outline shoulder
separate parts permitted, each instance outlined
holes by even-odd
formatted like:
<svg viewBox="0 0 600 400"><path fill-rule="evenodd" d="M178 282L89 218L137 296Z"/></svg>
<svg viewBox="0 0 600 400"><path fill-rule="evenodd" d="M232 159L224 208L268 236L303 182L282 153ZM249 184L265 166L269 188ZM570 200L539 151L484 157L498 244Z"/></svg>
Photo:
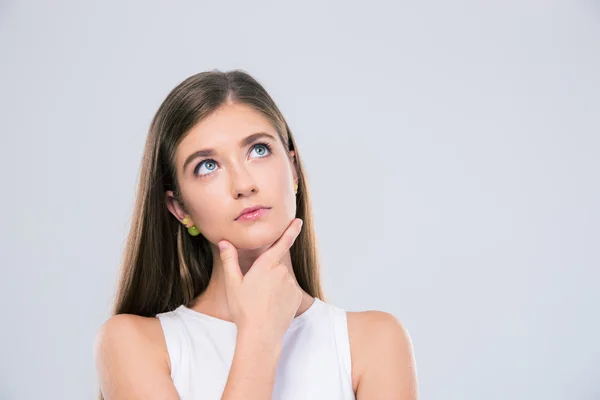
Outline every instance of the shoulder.
<svg viewBox="0 0 600 400"><path fill-rule="evenodd" d="M100 328L96 336L94 344L94 354L95 358L102 358L106 353L119 352L134 352L142 349L147 352L160 354L162 349L166 350L166 345L162 329L158 318L150 317L145 317L129 314L119 314L108 319Z"/></svg>
<svg viewBox="0 0 600 400"><path fill-rule="evenodd" d="M353 342L357 355L363 356L360 361L366 360L371 357L381 352L394 351L402 351L400 352L412 351L412 342L409 333L402 323L392 314L384 311L370 310L372 311L352 312L347 312L348 328L351 342Z"/></svg>
<svg viewBox="0 0 600 400"><path fill-rule="evenodd" d="M351 312L347 312L348 325L350 330L359 335L375 335L382 336L389 339L394 338L401 341L410 341L408 332L401 322L392 314L384 311L370 310L371 311Z"/></svg>
<svg viewBox="0 0 600 400"><path fill-rule="evenodd" d="M165 341L159 319L152 317L144 317L128 314L120 314L112 317L102 324L96 336L93 347L94 359L103 391L112 392L114 388L146 376L159 376L168 377L170 373L169 359Z"/></svg>
<svg viewBox="0 0 600 400"><path fill-rule="evenodd" d="M352 372L353 386L356 392L362 381L371 380L370 376L377 368L382 370L375 373L381 374L383 370L407 373L409 381L414 373L414 365L412 341L408 331L398 318L392 314L384 311L371 310L359 312L347 312L348 329L351 345L351 354L353 367Z"/></svg>
<svg viewBox="0 0 600 400"><path fill-rule="evenodd" d="M119 314L108 319L100 328L96 336L94 347L95 354L100 355L99 352L121 348L125 349L134 346L140 346L159 345L164 342L162 331L159 320L153 317L145 317L129 314Z"/></svg>

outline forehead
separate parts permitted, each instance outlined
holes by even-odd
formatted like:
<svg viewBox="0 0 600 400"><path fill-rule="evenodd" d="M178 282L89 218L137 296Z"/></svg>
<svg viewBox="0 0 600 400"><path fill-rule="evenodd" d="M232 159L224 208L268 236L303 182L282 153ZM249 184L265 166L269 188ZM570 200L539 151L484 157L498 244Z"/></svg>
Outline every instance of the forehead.
<svg viewBox="0 0 600 400"><path fill-rule="evenodd" d="M276 131L267 118L262 114L249 106L242 104L225 104L216 110L193 127L184 138L181 142L179 147L185 154L185 149L191 146L187 151L194 151L199 149L208 147L212 148L225 147L233 145L237 146L240 140L253 133L260 132L266 132L271 134L276 137Z"/></svg>

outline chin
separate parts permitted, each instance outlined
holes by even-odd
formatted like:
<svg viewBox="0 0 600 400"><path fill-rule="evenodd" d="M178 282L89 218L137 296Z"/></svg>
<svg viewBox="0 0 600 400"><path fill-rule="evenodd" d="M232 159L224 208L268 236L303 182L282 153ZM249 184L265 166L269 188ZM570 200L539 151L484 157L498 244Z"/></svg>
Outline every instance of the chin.
<svg viewBox="0 0 600 400"><path fill-rule="evenodd" d="M273 226L273 224L261 224L262 226L258 225L244 229L240 229L236 234L236 239L234 244L238 249L251 250L257 250L263 247L270 245L279 239L286 227L281 228Z"/></svg>

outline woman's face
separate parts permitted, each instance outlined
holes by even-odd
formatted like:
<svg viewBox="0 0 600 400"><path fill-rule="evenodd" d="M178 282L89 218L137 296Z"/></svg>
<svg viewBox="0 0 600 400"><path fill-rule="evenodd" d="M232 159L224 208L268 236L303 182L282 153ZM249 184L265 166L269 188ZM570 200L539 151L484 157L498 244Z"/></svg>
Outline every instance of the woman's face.
<svg viewBox="0 0 600 400"><path fill-rule="evenodd" d="M237 104L226 104L198 123L183 139L176 150L175 163L177 177L183 204L178 204L171 191L167 192L167 206L180 222L186 215L192 221L187 226L195 225L208 241L214 244L223 239L228 240L239 249L256 249L271 244L279 238L296 214L296 201L293 184L297 181L296 169L275 129L264 116L247 105ZM252 220L237 219L244 208L261 204L269 209L259 218Z"/></svg>

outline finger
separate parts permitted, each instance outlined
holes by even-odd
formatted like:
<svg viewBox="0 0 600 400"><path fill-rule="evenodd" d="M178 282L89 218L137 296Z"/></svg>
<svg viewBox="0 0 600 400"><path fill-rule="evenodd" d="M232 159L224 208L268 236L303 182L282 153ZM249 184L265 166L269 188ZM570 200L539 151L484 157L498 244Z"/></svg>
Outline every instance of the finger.
<svg viewBox="0 0 600 400"><path fill-rule="evenodd" d="M286 229L279 239L274 243L257 259L256 263L261 265L272 266L276 265L283 257L286 252L290 249L300 232L303 222L300 218L295 218Z"/></svg>
<svg viewBox="0 0 600 400"><path fill-rule="evenodd" d="M226 284L237 284L242 281L243 275L240 269L238 259L237 251L235 247L228 241L223 240L218 243L220 252L220 258L223 266Z"/></svg>

